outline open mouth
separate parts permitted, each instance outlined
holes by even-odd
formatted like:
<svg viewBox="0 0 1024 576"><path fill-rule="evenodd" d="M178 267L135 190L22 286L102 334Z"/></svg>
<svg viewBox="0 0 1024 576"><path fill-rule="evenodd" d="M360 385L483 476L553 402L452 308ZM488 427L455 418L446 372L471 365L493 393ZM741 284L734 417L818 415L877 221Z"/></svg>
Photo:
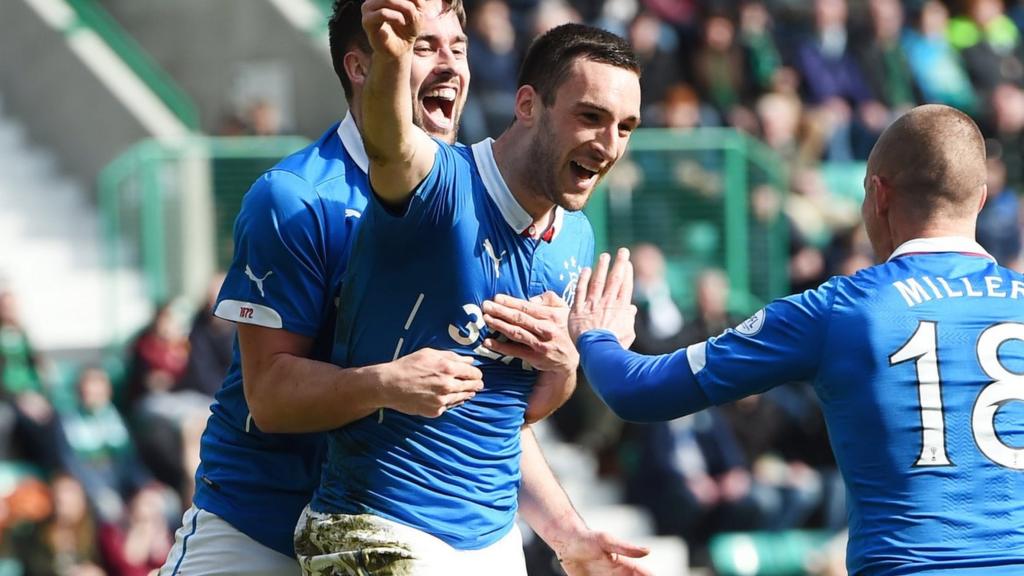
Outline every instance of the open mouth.
<svg viewBox="0 0 1024 576"><path fill-rule="evenodd" d="M592 185L596 180L600 172L600 168L596 166L585 163L581 163L577 161L570 161L570 169L578 185L584 187Z"/></svg>
<svg viewBox="0 0 1024 576"><path fill-rule="evenodd" d="M450 128L453 123L453 115L455 102L458 94L457 89L450 87L438 87L425 92L420 99L426 116L435 126L443 128Z"/></svg>

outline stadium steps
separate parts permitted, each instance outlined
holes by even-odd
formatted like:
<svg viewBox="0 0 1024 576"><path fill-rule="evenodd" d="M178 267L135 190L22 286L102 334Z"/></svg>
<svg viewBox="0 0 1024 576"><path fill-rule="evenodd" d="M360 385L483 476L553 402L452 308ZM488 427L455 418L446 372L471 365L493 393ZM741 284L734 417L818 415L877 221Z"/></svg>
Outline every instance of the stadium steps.
<svg viewBox="0 0 1024 576"><path fill-rule="evenodd" d="M27 140L24 127L4 113L0 98L0 286L11 289L17 297L21 317L36 347L48 352L98 350L107 345L113 334L126 334L145 322L149 314L140 276L130 272L110 273L104 266L103 247L95 208L88 203L86 191L61 174L51 153L32 146ZM117 294L115 315L112 295Z"/></svg>
<svg viewBox="0 0 1024 576"><path fill-rule="evenodd" d="M576 508L589 526L634 543L650 547L650 555L639 562L657 576L685 576L689 574L689 558L686 543L680 538L672 536L656 536L653 523L648 513L641 508L622 503L621 487L613 481L599 478L597 472L597 462L593 455L572 444L562 442L546 423L540 422L534 429L547 461Z"/></svg>

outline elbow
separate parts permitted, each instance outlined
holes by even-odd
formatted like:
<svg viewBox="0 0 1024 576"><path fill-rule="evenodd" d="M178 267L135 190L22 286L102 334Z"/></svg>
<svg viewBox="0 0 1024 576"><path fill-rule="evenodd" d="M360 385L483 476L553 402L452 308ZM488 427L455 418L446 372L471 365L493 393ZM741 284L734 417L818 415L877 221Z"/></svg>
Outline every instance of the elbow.
<svg viewBox="0 0 1024 576"><path fill-rule="evenodd" d="M628 422L639 423L646 423L655 422L661 420L649 410L645 410L634 401L630 401L622 396L614 395L612 396L603 398L605 403L612 412L620 419Z"/></svg>
<svg viewBox="0 0 1024 576"><path fill-rule="evenodd" d="M244 383L245 398L249 412L249 418L245 424L247 433L252 425L262 432L275 434L291 432L282 416L278 403L258 385L251 385Z"/></svg>

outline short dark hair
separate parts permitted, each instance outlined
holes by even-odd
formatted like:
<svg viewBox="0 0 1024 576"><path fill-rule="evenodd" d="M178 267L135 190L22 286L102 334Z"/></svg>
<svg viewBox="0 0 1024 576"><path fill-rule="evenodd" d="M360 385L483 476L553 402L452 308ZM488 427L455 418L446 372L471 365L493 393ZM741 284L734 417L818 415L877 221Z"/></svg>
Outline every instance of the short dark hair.
<svg viewBox="0 0 1024 576"><path fill-rule="evenodd" d="M361 6L365 0L334 0L331 17L328 22L328 32L330 52L334 70L342 85L346 98L350 100L352 96L352 86L344 68L344 57L347 52L353 49L357 49L367 53L371 53L371 47L362 25ZM463 28L466 24L465 8L462 0L443 0L449 12L454 10Z"/></svg>
<svg viewBox="0 0 1024 576"><path fill-rule="evenodd" d="M617 35L598 28L580 24L571 23L555 27L539 37L530 45L520 70L518 86L530 85L539 93L545 106L551 106L554 102L557 91L563 82L573 62L578 59L583 59L627 69L640 75L640 66L638 58L627 41Z"/></svg>

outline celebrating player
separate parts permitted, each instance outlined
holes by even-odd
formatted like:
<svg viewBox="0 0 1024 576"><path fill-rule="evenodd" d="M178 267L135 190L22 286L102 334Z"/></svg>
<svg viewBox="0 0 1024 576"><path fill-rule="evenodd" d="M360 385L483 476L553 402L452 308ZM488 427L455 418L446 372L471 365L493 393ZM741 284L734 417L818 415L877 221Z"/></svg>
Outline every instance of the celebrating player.
<svg viewBox="0 0 1024 576"><path fill-rule="evenodd" d="M886 262L846 277L835 277L817 289L775 301L740 325L715 338L660 357L642 356L623 350L615 336L632 330L628 257L622 253L606 282L604 270L582 276L569 322L587 378L612 409L624 419L646 421L672 419L714 404L723 404L791 380L811 380L820 398L834 451L850 496L847 564L850 574L1020 574L1024 572L1024 427L1019 401L1024 400L1024 276L1000 266L974 241L976 218L986 198L985 150L981 134L971 119L953 108L929 104L909 111L883 133L869 157L862 213L875 253Z"/></svg>
<svg viewBox="0 0 1024 576"><path fill-rule="evenodd" d="M246 195L235 229L236 253L216 309L216 315L239 323L239 346L204 433L193 508L187 511L162 574L247 575L284 575L301 573L292 548L296 522L319 480L324 444L322 432L353 421L384 407L414 414L431 414L448 403L468 398L481 386L481 372L455 353L424 348L394 361L356 369L343 369L328 363L336 304L354 228L368 199L367 158L358 129L370 49L360 24L358 0L337 1L329 26L332 56L351 112L311 146L286 159L261 177ZM425 23L412 64L410 89L417 97L409 106L420 126L436 137L453 143L468 83L464 61L456 62L461 82L451 79L456 54L465 54L461 3L453 2L446 18ZM549 491L561 497L535 515L536 524L566 524L565 536L577 542L573 557L604 556L623 546L606 535L586 530L562 495L532 435L523 434L524 484L543 501ZM566 333L561 353L575 353Z"/></svg>
<svg viewBox="0 0 1024 576"><path fill-rule="evenodd" d="M423 27L450 16L438 1L370 0L363 5L363 23L373 49L364 91L363 129L374 196L367 207L346 273L333 360L344 366L374 365L425 347L443 348L476 358L485 384L471 399L456 398L433 414L411 414L387 408L330 433L324 478L297 530L296 550L306 573L320 574L367 569L372 573L525 575L525 569L515 517L517 509L554 548L569 573L642 573L620 554L639 555L637 548L604 546L598 555L593 537L578 539L571 534L585 531L574 514L556 522L535 522L538 511L571 508L560 489L537 490L532 463L523 459L520 488L520 427L558 406L578 360L572 351L534 365L486 348L482 303L499 292L552 305L555 294L570 296L578 269L592 259L593 235L586 218L578 213L600 178L621 155L640 114L637 58L620 38L592 28L572 25L556 28L534 42L523 66L513 125L498 141L485 141L466 149L437 142L415 127L408 78ZM568 338L554 320L543 326L524 318L525 330L543 332L546 346ZM462 87L463 55L457 54L440 96Z"/></svg>

